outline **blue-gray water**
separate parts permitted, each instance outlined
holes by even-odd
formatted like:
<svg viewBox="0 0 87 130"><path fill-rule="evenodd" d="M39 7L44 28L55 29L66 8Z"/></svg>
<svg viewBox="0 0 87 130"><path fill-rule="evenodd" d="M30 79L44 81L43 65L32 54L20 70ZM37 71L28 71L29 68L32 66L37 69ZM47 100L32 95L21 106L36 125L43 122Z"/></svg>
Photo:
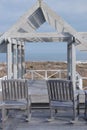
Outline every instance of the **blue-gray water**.
<svg viewBox="0 0 87 130"><path fill-rule="evenodd" d="M65 43L27 43L26 48L26 60L31 61L66 61L67 59L67 44ZM76 49L76 60L79 61L87 61L87 52L83 52Z"/></svg>
<svg viewBox="0 0 87 130"><path fill-rule="evenodd" d="M67 48L66 43L27 43L25 49L25 56L27 61L66 61L67 59ZM87 52L81 52L77 50L76 53L76 57L77 61L87 61ZM6 62L6 54L0 54L0 62Z"/></svg>

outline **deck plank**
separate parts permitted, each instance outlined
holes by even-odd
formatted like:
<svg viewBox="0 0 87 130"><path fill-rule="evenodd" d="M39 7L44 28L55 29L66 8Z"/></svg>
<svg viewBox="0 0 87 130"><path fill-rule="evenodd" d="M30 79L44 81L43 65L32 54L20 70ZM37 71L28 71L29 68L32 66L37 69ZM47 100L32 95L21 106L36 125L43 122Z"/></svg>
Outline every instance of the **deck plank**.
<svg viewBox="0 0 87 130"><path fill-rule="evenodd" d="M29 88L29 92L31 95L32 100L31 98L32 102L33 103L49 103L49 101L47 89L46 80L29 80L29 84L28 82ZM83 91L81 89L79 93L80 93L80 103L84 103L85 101L85 96Z"/></svg>
<svg viewBox="0 0 87 130"><path fill-rule="evenodd" d="M46 120L50 117L50 113L49 109L40 109L36 110L32 110L32 117L30 122L25 122L23 119L23 117L22 112L17 111L17 109L14 113L13 111L13 117L9 116L9 117L4 126L4 129L2 130L30 130L28 129L33 130L45 130L43 129L48 130L71 130L69 129L74 130L83 130L87 129L87 123L84 119L84 117L83 110L80 114L80 117L78 121L73 125L70 124L70 120L72 117L72 113L71 111L63 112L62 114L62 111L59 113L58 114L55 119L56 120L51 121L53 122L49 122Z"/></svg>

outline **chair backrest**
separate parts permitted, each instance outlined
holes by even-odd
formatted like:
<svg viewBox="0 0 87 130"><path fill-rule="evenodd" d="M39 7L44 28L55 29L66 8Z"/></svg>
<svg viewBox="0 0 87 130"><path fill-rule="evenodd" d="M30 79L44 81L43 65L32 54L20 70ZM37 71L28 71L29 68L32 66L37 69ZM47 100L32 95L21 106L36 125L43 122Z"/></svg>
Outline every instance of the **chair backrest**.
<svg viewBox="0 0 87 130"><path fill-rule="evenodd" d="M18 79L14 80L16 79L12 79L10 80L2 80L2 94L3 100L13 100L24 99L28 97L28 88L27 81L22 79Z"/></svg>
<svg viewBox="0 0 87 130"><path fill-rule="evenodd" d="M74 96L73 86L71 81L69 80L47 80L47 86L48 92L49 100L54 101L69 101L73 100Z"/></svg>

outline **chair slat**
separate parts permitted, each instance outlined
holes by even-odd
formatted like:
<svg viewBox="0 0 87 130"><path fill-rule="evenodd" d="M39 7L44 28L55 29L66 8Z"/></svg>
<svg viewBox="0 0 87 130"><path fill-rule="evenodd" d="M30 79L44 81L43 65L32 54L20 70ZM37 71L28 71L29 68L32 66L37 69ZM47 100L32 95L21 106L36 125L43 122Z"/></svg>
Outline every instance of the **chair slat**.
<svg viewBox="0 0 87 130"><path fill-rule="evenodd" d="M51 118L53 119L53 114L54 116L52 109L57 110L59 108L60 110L60 108L65 110L65 108L68 109L72 109L73 111L73 119L75 120L77 115L76 114L76 110L78 110L78 115L79 113L79 98L77 98L77 97L79 97L75 95L76 96L77 100L74 99L74 95L74 91L72 81L68 80L47 80L47 84L48 92L49 99L50 113ZM86 114L86 111L85 112Z"/></svg>
<svg viewBox="0 0 87 130"><path fill-rule="evenodd" d="M68 101L73 99L73 89L72 82L68 80L48 80L47 83L47 85L49 96L50 99L53 100Z"/></svg>
<svg viewBox="0 0 87 130"><path fill-rule="evenodd" d="M2 80L2 86L3 100L19 100L17 99L27 98L28 96L28 89L26 83L26 81L24 80Z"/></svg>
<svg viewBox="0 0 87 130"><path fill-rule="evenodd" d="M2 92L3 100L5 103L5 109L22 109L22 108L27 110L27 114L26 119L28 121L30 121L31 115L31 100L28 95L28 89L27 80L19 79L15 79L17 80L13 79L9 80L9 79L7 80L2 80Z"/></svg>

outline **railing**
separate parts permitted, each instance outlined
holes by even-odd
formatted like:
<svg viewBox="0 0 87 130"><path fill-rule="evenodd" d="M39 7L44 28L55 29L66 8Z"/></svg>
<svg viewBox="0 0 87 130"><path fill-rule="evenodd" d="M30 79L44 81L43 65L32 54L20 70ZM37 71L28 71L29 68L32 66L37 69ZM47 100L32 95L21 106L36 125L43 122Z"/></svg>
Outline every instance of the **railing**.
<svg viewBox="0 0 87 130"><path fill-rule="evenodd" d="M27 78L32 80L37 79L41 79L45 80L53 78L58 79L67 79L67 70L59 69L61 70L27 70L25 76L25 78L27 74L29 76ZM78 88L82 89L83 83L82 78L78 73L77 71L76 76L76 84L77 88Z"/></svg>
<svg viewBox="0 0 87 130"><path fill-rule="evenodd" d="M33 79L32 80L40 78L38 79L44 79L45 80L51 78L66 78L67 74L67 70L27 70L25 75L26 77L26 73L28 75L29 79Z"/></svg>
<svg viewBox="0 0 87 130"><path fill-rule="evenodd" d="M29 78L27 79L35 80L40 79L45 80L53 78L58 79L66 79L67 77L67 70L59 69L61 70L27 70L25 76L24 74L24 78ZM80 88L81 90L83 85L83 80L86 79L87 81L87 77L81 77L77 72L76 77L76 86ZM5 77L0 78L0 91L1 89L1 80L6 79L7 79L7 76L3 76Z"/></svg>

